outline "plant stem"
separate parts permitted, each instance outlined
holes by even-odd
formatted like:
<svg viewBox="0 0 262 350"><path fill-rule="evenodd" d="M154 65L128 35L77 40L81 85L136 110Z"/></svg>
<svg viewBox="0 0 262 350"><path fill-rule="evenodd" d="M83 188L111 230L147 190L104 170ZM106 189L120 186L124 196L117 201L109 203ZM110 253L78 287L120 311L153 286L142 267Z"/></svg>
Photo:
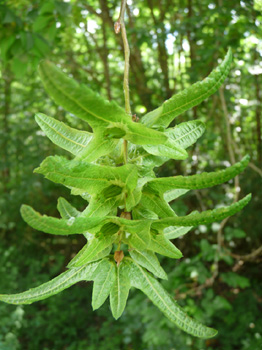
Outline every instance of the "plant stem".
<svg viewBox="0 0 262 350"><path fill-rule="evenodd" d="M129 65L130 51L126 33L125 23L124 22L124 18L127 2L127 0L122 0L121 4L121 8L119 17L116 23L115 24L115 31L117 35L121 30L121 32L124 48L125 63L124 74L124 78L123 85L125 101L125 110L127 114L132 115L131 110L130 104L129 85ZM127 163L128 159L128 145L126 140L124 140L124 145L123 143L124 151L124 162Z"/></svg>

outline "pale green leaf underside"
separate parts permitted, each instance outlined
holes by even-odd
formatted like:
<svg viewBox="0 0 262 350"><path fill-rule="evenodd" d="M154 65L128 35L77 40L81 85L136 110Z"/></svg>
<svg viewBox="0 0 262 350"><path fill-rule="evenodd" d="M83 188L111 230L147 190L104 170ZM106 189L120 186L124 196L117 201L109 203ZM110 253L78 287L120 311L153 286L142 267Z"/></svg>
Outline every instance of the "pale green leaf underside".
<svg viewBox="0 0 262 350"><path fill-rule="evenodd" d="M247 205L251 198L251 193L239 201L227 207L217 208L219 209L210 210L199 213L189 215L181 217L164 218L152 223L152 228L159 229L163 229L169 226L196 226L202 224L208 224L216 221L220 221L224 219L237 213Z"/></svg>
<svg viewBox="0 0 262 350"><path fill-rule="evenodd" d="M118 319L122 314L125 308L129 292L131 286L130 282L129 277L125 270L125 261L122 261L118 267L117 268L116 274L116 278L110 292L110 305L112 314L115 319Z"/></svg>
<svg viewBox="0 0 262 350"><path fill-rule="evenodd" d="M114 284L116 277L116 265L113 261L106 259L104 259L99 265L96 270L96 275L94 279L94 282L92 296L92 304L93 310L95 310L99 308L105 301L109 295L111 289L113 284Z"/></svg>
<svg viewBox="0 0 262 350"><path fill-rule="evenodd" d="M25 222L26 222L32 227L37 230L47 233L57 235L66 235L83 233L99 225L104 219L103 217L97 217L93 218L77 217L76 218L72 217L67 220L51 217L44 215L43 216L32 208L26 205L22 205L21 210L21 214Z"/></svg>
<svg viewBox="0 0 262 350"><path fill-rule="evenodd" d="M166 192L165 192L163 196L166 202L170 202L174 200L187 193L190 190L184 189L173 189L171 190L170 190Z"/></svg>
<svg viewBox="0 0 262 350"><path fill-rule="evenodd" d="M48 282L41 285L35 288L29 289L28 291L16 294L0 295L0 300L12 304L30 304L36 301L44 299L58 293L76 283L84 280L89 281L94 278L94 273L100 262L94 262L87 265L77 268L68 270Z"/></svg>
<svg viewBox="0 0 262 350"><path fill-rule="evenodd" d="M161 310L168 319L174 323L180 328L186 332L194 336L202 338L209 338L213 337L217 334L216 330L205 326L197 321L189 317L177 303L173 299L165 290L157 280L153 278L150 274L137 264L127 257L126 259L129 263L129 273L132 286L139 289L148 296L151 301Z"/></svg>
<svg viewBox="0 0 262 350"><path fill-rule="evenodd" d="M58 200L57 208L62 218L62 219L69 220L73 217L73 218L78 216L82 213L75 208L65 199L61 197Z"/></svg>
<svg viewBox="0 0 262 350"><path fill-rule="evenodd" d="M176 143L173 139L169 138L168 141L163 144L157 145L143 145L143 148L149 153L153 155L158 156L165 157L169 159L175 159L179 160L186 159L188 156L187 152Z"/></svg>
<svg viewBox="0 0 262 350"><path fill-rule="evenodd" d="M245 169L248 164L249 160L249 156L245 156L240 162L235 164L227 169L215 172L205 173L198 174L190 176L179 176L153 179L148 182L147 186L161 193L175 189L201 189L221 184L231 179L240 173Z"/></svg>
<svg viewBox="0 0 262 350"><path fill-rule="evenodd" d="M166 238L171 240L182 236L189 232L193 227L194 226L185 227L169 226L164 229L163 233Z"/></svg>
<svg viewBox="0 0 262 350"><path fill-rule="evenodd" d="M38 113L35 117L36 121L46 135L53 143L75 155L79 154L81 152L85 149L92 138L94 134L83 131L76 130L53 118L49 117L42 113Z"/></svg>
<svg viewBox="0 0 262 350"><path fill-rule="evenodd" d="M162 145L152 146L153 145L142 146L148 153L148 154L143 155L143 162L145 166L154 167L161 165L170 159L185 159L189 156L185 150L187 148L197 141L198 138L201 137L205 130L205 125L200 121L191 121L179 124L178 126L166 130L165 133L168 137L168 142Z"/></svg>
<svg viewBox="0 0 262 350"><path fill-rule="evenodd" d="M117 206L119 205L119 200L120 202L119 196L117 197L110 198L104 199L106 198L101 198L98 196L94 196L89 203L89 204L86 209L82 212L82 216L85 217L103 217L109 215L110 215L114 208L116 210Z"/></svg>
<svg viewBox="0 0 262 350"><path fill-rule="evenodd" d="M157 277L164 279L167 279L167 276L165 272L161 266L156 256L153 251L147 250L130 250L130 255L134 261L135 261L140 265L142 266L151 272Z"/></svg>
<svg viewBox="0 0 262 350"><path fill-rule="evenodd" d="M170 128L165 131L165 134L171 139L180 147L183 149L187 148L196 142L203 134L205 130L205 125L203 122L196 120L192 120L194 121L190 121L182 123L173 128Z"/></svg>
<svg viewBox="0 0 262 350"><path fill-rule="evenodd" d="M179 259L183 256L180 250L172 243L166 238L164 234L160 234L156 235L152 234L150 242L148 246L148 249L153 251L159 254L175 259Z"/></svg>
<svg viewBox="0 0 262 350"><path fill-rule="evenodd" d="M163 105L155 110L145 115L142 119L142 123L148 126L156 126L167 127L171 123L174 118L189 109L197 105L203 101L215 92L223 83L229 72L230 67L232 59L232 54L231 50L229 50L223 62L206 78L202 81L198 82L186 89L173 96L169 100L165 101Z"/></svg>
<svg viewBox="0 0 262 350"><path fill-rule="evenodd" d="M148 189L143 191L139 206L140 206L145 209L150 210L156 213L159 217L163 218L165 217L176 216L175 212L172 209L165 201L160 198L158 194L151 191L150 192Z"/></svg>
<svg viewBox="0 0 262 350"><path fill-rule="evenodd" d="M150 239L150 229L151 221L147 220L133 220L119 219L121 220L117 220L122 227L123 231L127 232L126 233L126 238L123 239L123 241L128 243L131 247L138 249L146 249L149 243Z"/></svg>
<svg viewBox="0 0 262 350"><path fill-rule="evenodd" d="M164 143L167 141L167 137L164 133L148 128L144 125L139 123L137 123L130 121L127 125L126 130L126 134L123 138L135 144L140 145L159 145Z"/></svg>
<svg viewBox="0 0 262 350"><path fill-rule="evenodd" d="M69 268L74 267L78 267L84 265L89 262L93 260L96 256L107 248L112 246L112 244L116 238L115 234L111 236L109 235L103 237L99 238L93 238L88 241L88 242L79 252L70 262L68 265Z"/></svg>
<svg viewBox="0 0 262 350"><path fill-rule="evenodd" d="M93 162L101 157L106 155L110 153L113 147L114 149L119 141L120 140L109 139L102 136L104 135L97 133L95 133L92 139L86 147L85 149L78 153L76 159L88 161L86 162Z"/></svg>

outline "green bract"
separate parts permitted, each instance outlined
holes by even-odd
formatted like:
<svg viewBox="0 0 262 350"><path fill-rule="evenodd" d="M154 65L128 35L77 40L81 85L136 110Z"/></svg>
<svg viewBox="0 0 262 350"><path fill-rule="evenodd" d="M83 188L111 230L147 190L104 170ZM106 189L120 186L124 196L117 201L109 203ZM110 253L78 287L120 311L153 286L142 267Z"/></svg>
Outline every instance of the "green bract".
<svg viewBox="0 0 262 350"><path fill-rule="evenodd" d="M227 76L232 58L230 49L225 60L204 80L177 94L157 109L143 117L140 123L132 121L131 117L115 103L106 101L87 87L80 85L67 76L48 61L43 61L40 65L40 76L47 91L54 100L68 111L88 123L94 132L79 131L41 113L36 115L36 121L48 137L57 145L72 153L75 158L71 160L56 156L47 157L36 171L54 182L62 184L69 188L73 194L81 196L89 202L86 209L80 212L64 199L59 197L57 208L62 218L43 216L27 205L22 206L21 213L24 220L35 229L56 235L84 234L88 242L68 265L68 270L47 283L22 293L10 295L0 295L0 300L13 304L28 304L51 296L81 280L94 281L92 301L93 310L99 308L109 296L112 313L115 318L119 318L124 311L130 288L134 287L142 290L165 315L180 328L192 335L204 338L214 337L216 330L209 328L190 318L163 288L156 278L167 279L167 275L160 265L156 253L175 259L181 258L182 254L170 240L186 234L193 226L221 220L238 212L250 201L250 195L230 206L200 213L195 212L183 217L178 217L168 203L193 189L201 189L220 184L231 179L245 169L249 160L248 156L227 169L213 173L204 173L185 177L179 176L157 179L152 169L170 159L185 159L188 155L186 149L204 133L205 125L197 120L182 123L172 128L167 128L174 118L188 109L198 104L217 90ZM123 147L124 140L128 141L128 159L125 165Z"/></svg>

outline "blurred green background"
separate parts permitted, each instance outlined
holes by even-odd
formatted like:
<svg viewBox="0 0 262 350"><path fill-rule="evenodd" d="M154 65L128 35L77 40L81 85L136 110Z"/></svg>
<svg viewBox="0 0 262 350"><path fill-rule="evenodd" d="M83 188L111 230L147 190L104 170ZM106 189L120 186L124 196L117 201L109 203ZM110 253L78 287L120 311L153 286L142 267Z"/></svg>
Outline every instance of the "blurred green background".
<svg viewBox="0 0 262 350"><path fill-rule="evenodd" d="M223 58L229 46L233 48L234 60L230 75L222 89L196 108L180 116L178 122L199 118L207 124L207 132L190 151L190 155L187 161L170 161L155 171L162 176L218 170L230 165L248 153L251 157L250 167L236 180L209 190L193 191L171 205L180 216L194 210L205 210L229 203L252 191L253 201L240 213L222 224L202 225L175 242L185 256L179 261L163 258L162 263L170 279L162 283L190 315L217 329L219 333L217 337L207 341L197 339L185 334L168 321L140 291L132 291L126 310L120 320L116 321L111 316L108 302L99 310L91 312L91 283L80 283L56 296L29 306L14 306L0 303L0 350L218 350L262 350L262 287L261 208L262 144L261 135L262 65L262 5L260 1L239 0L128 0L126 23L131 52L130 87L133 113L140 117L180 90L205 77ZM13 293L39 285L62 272L70 259L85 243L82 236L65 237L52 237L33 230L22 221L19 211L22 202L31 205L40 212L58 217L55 203L61 194L81 210L85 204L81 198L70 196L67 189L47 181L32 172L47 155L67 154L52 144L40 130L34 120L34 113L41 112L63 121L76 128L87 128L85 124L55 105L46 94L37 73L38 62L44 58L50 59L71 75L108 99L114 99L124 107L122 82L124 62L121 37L114 34L113 25L119 14L120 0L0 0L0 261L0 293Z"/></svg>

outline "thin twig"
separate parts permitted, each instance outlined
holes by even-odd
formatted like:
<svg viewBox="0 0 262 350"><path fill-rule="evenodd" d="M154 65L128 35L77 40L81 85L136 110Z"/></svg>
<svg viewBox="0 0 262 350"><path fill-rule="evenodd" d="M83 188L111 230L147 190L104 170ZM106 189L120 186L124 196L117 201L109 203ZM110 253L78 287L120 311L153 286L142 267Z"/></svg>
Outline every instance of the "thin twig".
<svg viewBox="0 0 262 350"><path fill-rule="evenodd" d="M248 163L250 164L248 164L250 168L254 170L256 172L262 177L262 170L255 165L254 163L250 162Z"/></svg>
<svg viewBox="0 0 262 350"><path fill-rule="evenodd" d="M261 246L252 252L248 254L244 255L239 255L232 253L229 254L236 259L246 261L251 261L255 260L258 256L262 254L262 246Z"/></svg>
<svg viewBox="0 0 262 350"><path fill-rule="evenodd" d="M129 65L130 51L126 33L125 23L124 22L124 18L127 2L127 0L122 0L120 14L118 19L114 26L116 34L117 34L121 31L124 48L125 63L124 74L124 78L123 85L125 101L125 109L127 114L132 115L131 110L130 104L129 85ZM125 139L123 144L124 150L124 162L127 163L128 159L128 145L126 140Z"/></svg>

